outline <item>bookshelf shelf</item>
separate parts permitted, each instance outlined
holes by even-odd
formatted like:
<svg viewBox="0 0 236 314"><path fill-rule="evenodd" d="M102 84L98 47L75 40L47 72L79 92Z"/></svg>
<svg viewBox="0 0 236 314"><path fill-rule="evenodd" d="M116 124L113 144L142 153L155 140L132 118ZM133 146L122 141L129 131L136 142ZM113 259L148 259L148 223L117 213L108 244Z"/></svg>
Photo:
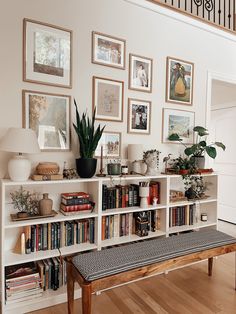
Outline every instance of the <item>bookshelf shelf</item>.
<svg viewBox="0 0 236 314"><path fill-rule="evenodd" d="M152 238L167 237L173 233L177 233L204 228L217 228L217 191L218 187L217 183L218 177L214 174L203 174L204 180L211 182L210 187L207 191L209 197L205 199L197 201L189 201L169 203L170 189L184 191L182 177L178 175L141 176L137 175L117 176L101 178L81 179L50 181L35 181L29 180L25 182L15 182L8 180L1 180L1 229L0 233L1 237L0 280L2 294L1 295L2 313L7 314L30 312L45 307L51 306L59 303L66 302L66 288L64 285L55 291L49 290L42 292L44 296L13 304L5 304L5 267L12 265L16 265L34 261L38 261L72 254L80 252L103 249L110 246L116 245L120 245L131 242L147 240ZM68 246L64 246L59 249L34 252L30 254L18 254L12 252L20 233L28 226L38 225L68 221L69 223L75 220L84 220L90 218L94 219L94 244L89 242ZM57 212L60 207L60 194L66 192L83 191L89 193L96 204L94 212L81 213L74 216L65 216L60 212L54 217L13 222L10 218L10 213L16 212L10 203L10 193L19 189L20 185L26 190L38 192L40 194L48 192L53 201L54 208ZM111 186L120 185L138 185L140 181L157 182L160 184L160 203L154 206L150 205L146 208L142 208L138 206L108 209L102 211L103 205L103 185ZM177 206L196 206L198 209L198 217L202 213L207 213L207 222L199 221L193 225L187 225L170 227L170 214ZM141 211L148 211L154 216L158 214L159 224L158 230L154 232L149 231L148 236L140 237L134 233L133 226L135 218L133 214ZM104 240L104 221L111 221L116 219L118 234L113 226L111 235L116 235L110 239ZM121 223L124 216L127 217L128 225L129 229L125 236L116 236L121 234ZM79 286L76 291L76 297L80 297L81 293Z"/></svg>

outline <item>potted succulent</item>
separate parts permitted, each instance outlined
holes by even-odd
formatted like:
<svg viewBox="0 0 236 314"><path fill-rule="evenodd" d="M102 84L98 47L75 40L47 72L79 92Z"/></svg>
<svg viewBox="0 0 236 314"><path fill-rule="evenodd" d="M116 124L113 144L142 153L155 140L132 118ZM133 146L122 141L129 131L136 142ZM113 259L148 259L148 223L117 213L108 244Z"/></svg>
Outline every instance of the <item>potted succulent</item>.
<svg viewBox="0 0 236 314"><path fill-rule="evenodd" d="M187 157L185 157L179 156L179 157L173 160L172 170L173 169L174 169L176 173L183 175L195 173L196 172L196 168L194 164L194 162L191 158Z"/></svg>
<svg viewBox="0 0 236 314"><path fill-rule="evenodd" d="M171 141L178 141L184 145L185 147L184 153L188 156L194 161L197 168L203 169L205 164L205 153L211 158L215 159L217 155L217 152L216 147L220 147L224 150L226 149L225 145L221 142L215 142L208 144L207 145L206 139L209 134L207 129L201 126L197 126L193 128L193 130L196 134L195 139L196 137L196 142L191 146L190 147L183 143L181 137L176 133L171 134L168 139Z"/></svg>
<svg viewBox="0 0 236 314"><path fill-rule="evenodd" d="M95 125L95 119L96 107L93 112L92 119L88 118L87 113L83 113L80 117L75 99L74 102L76 109L76 123L77 124L73 123L74 128L78 137L80 145L80 158L76 159L76 165L77 171L79 176L83 178L90 178L95 174L97 162L97 159L94 158L94 154L105 127L101 128L100 124L95 131L94 123Z"/></svg>

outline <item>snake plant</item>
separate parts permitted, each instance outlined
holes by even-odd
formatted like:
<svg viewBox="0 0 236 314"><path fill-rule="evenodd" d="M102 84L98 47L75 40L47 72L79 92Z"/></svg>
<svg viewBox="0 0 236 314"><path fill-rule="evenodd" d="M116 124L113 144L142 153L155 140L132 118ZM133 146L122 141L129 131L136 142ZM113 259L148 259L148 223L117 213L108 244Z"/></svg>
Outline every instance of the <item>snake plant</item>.
<svg viewBox="0 0 236 314"><path fill-rule="evenodd" d="M80 157L83 158L93 158L96 149L105 127L105 125L102 129L100 125L95 130L94 123L95 125L95 121L96 107L93 112L92 119L91 119L87 116L87 112L83 113L82 116L80 116L77 105L76 101L74 99L74 104L76 108L76 125L74 122L73 125L78 137L80 145Z"/></svg>

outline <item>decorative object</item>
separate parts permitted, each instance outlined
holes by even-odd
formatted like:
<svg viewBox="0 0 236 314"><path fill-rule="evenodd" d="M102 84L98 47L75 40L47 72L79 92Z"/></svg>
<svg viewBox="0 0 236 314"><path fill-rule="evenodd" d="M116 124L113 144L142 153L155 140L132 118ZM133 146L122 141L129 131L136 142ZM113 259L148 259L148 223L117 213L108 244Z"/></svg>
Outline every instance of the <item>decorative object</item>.
<svg viewBox="0 0 236 314"><path fill-rule="evenodd" d="M108 175L120 175L121 173L121 164L119 160L116 161L115 159L113 162L109 162L107 165L107 171Z"/></svg>
<svg viewBox="0 0 236 314"><path fill-rule="evenodd" d="M105 177L106 175L104 172L105 168L104 170L103 161L103 155L104 157L103 152L103 145L101 145L101 149L100 162L100 169L99 174L96 174L96 176L101 177Z"/></svg>
<svg viewBox="0 0 236 314"><path fill-rule="evenodd" d="M32 215L34 216L25 215L25 217L19 217L19 213L17 214L10 214L11 220L14 221L19 221L28 220L37 219L54 217L58 214L56 211L52 210L50 214L49 215L45 215L41 216L40 214Z"/></svg>
<svg viewBox="0 0 236 314"><path fill-rule="evenodd" d="M148 236L148 226L149 224L148 213L144 211L145 212L139 212L135 214L135 234L141 237L146 236Z"/></svg>
<svg viewBox="0 0 236 314"><path fill-rule="evenodd" d="M24 57L23 76L24 81L68 88L72 88L72 31L56 26L28 19L24 19L23 52Z"/></svg>
<svg viewBox="0 0 236 314"><path fill-rule="evenodd" d="M123 122L123 102L124 86L124 82L120 81L103 78L93 76L93 110L96 106L96 120L102 120L119 122Z"/></svg>
<svg viewBox="0 0 236 314"><path fill-rule="evenodd" d="M152 72L153 60L150 58L148 58L132 54L130 54L129 61L129 89L151 93L152 91Z"/></svg>
<svg viewBox="0 0 236 314"><path fill-rule="evenodd" d="M124 175L128 175L128 166L124 165L122 166L121 167L121 174Z"/></svg>
<svg viewBox="0 0 236 314"><path fill-rule="evenodd" d="M16 216L19 218L25 218L29 216L34 216L38 214L39 212L39 204L38 195L35 193L32 194L28 191L24 190L22 186L21 186L19 190L14 192L11 192L10 195L12 201L11 204L13 204L13 208L17 210L18 212Z"/></svg>
<svg viewBox="0 0 236 314"><path fill-rule="evenodd" d="M194 127L195 113L193 112L183 110L167 109L163 109L163 113L162 138L163 143L173 143L173 141L169 139L172 134L179 134L179 136L183 139L183 143L187 144L191 144L194 142L193 127Z"/></svg>
<svg viewBox="0 0 236 314"><path fill-rule="evenodd" d="M61 174L57 174L43 175L33 174L31 177L32 180L37 181L46 181L57 180L61 180L63 179L63 175Z"/></svg>
<svg viewBox="0 0 236 314"><path fill-rule="evenodd" d="M52 209L53 203L52 199L49 199L48 197L48 193L43 193L43 200L42 198L39 202L39 214L42 216L50 215L52 213Z"/></svg>
<svg viewBox="0 0 236 314"><path fill-rule="evenodd" d="M103 146L103 157L117 158L121 157L121 134L120 132L116 132L104 131L98 144L95 154L96 157L100 157L99 153L101 149L101 146Z"/></svg>
<svg viewBox="0 0 236 314"><path fill-rule="evenodd" d="M169 202L172 203L176 202L180 202L187 201L187 197L185 197L184 192L177 190L170 190Z"/></svg>
<svg viewBox="0 0 236 314"><path fill-rule="evenodd" d="M167 154L169 155L163 158L163 162L165 165L165 172L163 173L167 174L168 165L168 161L171 159L171 155L173 154L169 153L171 154Z"/></svg>
<svg viewBox="0 0 236 314"><path fill-rule="evenodd" d="M77 179L78 177L78 176L77 172L75 168L67 168L66 163L67 162L64 162L63 173L63 178L66 179Z"/></svg>
<svg viewBox="0 0 236 314"><path fill-rule="evenodd" d="M37 174L42 175L57 175L59 173L59 169L60 169L58 164L54 162L40 162L37 166L36 168Z"/></svg>
<svg viewBox="0 0 236 314"><path fill-rule="evenodd" d="M129 99L128 108L128 133L141 134L150 134L150 126L151 106L151 102L149 101L133 99Z"/></svg>
<svg viewBox="0 0 236 314"><path fill-rule="evenodd" d="M128 160L132 163L131 166L131 174L141 173L141 162L143 162L143 145L141 144L128 144Z"/></svg>
<svg viewBox="0 0 236 314"><path fill-rule="evenodd" d="M74 99L74 103L76 110L76 123L77 124L73 123L74 128L78 137L80 145L80 158L76 159L76 166L78 175L83 178L88 178L92 177L95 173L96 169L97 161L94 157L95 152L104 130L105 126L101 128L99 124L95 131L95 117L96 109L93 110L92 120L87 117L87 112L82 114L82 116L79 114L77 105Z"/></svg>
<svg viewBox="0 0 236 314"><path fill-rule="evenodd" d="M217 155L217 152L215 147L219 147L223 149L225 151L226 147L225 146L222 142L213 142L209 144L208 145L206 141L209 134L207 129L201 126L195 126L192 131L196 133L195 139L196 142L190 147L186 146L181 137L178 133L174 133L169 136L169 140L173 141L177 141L183 144L185 147L184 153L188 156L190 157L190 159L194 161L196 167L200 169L203 169L205 165L205 159L204 157L205 151L209 157L215 159Z"/></svg>
<svg viewBox="0 0 236 314"><path fill-rule="evenodd" d="M43 151L70 151L70 106L71 100L70 96L68 96L57 94L53 94L45 93L23 90L23 126L27 128L31 129L35 131L37 135L40 148Z"/></svg>
<svg viewBox="0 0 236 314"><path fill-rule="evenodd" d="M158 200L157 197L153 197L152 205L155 206L158 204Z"/></svg>
<svg viewBox="0 0 236 314"><path fill-rule="evenodd" d="M191 200L200 199L206 198L205 192L207 188L207 184L203 181L203 177L199 175L186 175L182 177L184 178L183 179L185 191L185 196L189 199Z"/></svg>
<svg viewBox="0 0 236 314"><path fill-rule="evenodd" d="M147 208L148 206L148 201L147 199L149 195L149 186L140 186L139 189L140 205L141 208Z"/></svg>
<svg viewBox="0 0 236 314"><path fill-rule="evenodd" d="M208 217L207 213L201 213L201 221L206 222L207 222L208 218Z"/></svg>
<svg viewBox="0 0 236 314"><path fill-rule="evenodd" d="M35 132L31 129L15 128L9 128L8 130L2 139L0 143L0 151L19 153L9 160L8 165L8 171L11 181L25 181L29 178L31 170L31 161L21 154L35 154L40 153L40 151Z"/></svg>
<svg viewBox="0 0 236 314"><path fill-rule="evenodd" d="M166 98L166 102L176 103L179 104L192 105L193 93L193 85L194 65L193 63L174 58L167 57L167 75Z"/></svg>
<svg viewBox="0 0 236 314"><path fill-rule="evenodd" d="M147 169L145 174L148 175L158 175L159 173L158 169L159 163L159 156L160 152L158 150L154 149L146 151L143 154L143 160L146 164L147 165Z"/></svg>
<svg viewBox="0 0 236 314"><path fill-rule="evenodd" d="M125 51L126 45L126 41L122 39L108 35L96 32L92 32L92 62L97 64L104 65L121 69L125 69L125 59L126 49Z"/></svg>

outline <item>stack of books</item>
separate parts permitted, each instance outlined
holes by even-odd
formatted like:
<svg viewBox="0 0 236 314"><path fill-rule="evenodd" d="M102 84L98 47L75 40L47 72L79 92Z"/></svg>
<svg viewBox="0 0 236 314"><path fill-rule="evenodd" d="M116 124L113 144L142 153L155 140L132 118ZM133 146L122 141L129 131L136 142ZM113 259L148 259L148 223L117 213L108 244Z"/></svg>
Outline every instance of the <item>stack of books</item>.
<svg viewBox="0 0 236 314"><path fill-rule="evenodd" d="M93 209L95 204L94 203L90 201L90 196L88 193L82 192L72 192L70 193L62 193L61 196L61 200L60 211L65 215L71 215L79 213L87 212L91 212Z"/></svg>
<svg viewBox="0 0 236 314"><path fill-rule="evenodd" d="M192 225L194 224L194 220L196 213L195 205L187 205L185 206L180 206L172 207L170 208L169 221L169 227L181 226L186 225Z"/></svg>
<svg viewBox="0 0 236 314"><path fill-rule="evenodd" d="M41 286L41 282L40 275L34 263L30 262L31 263L22 264L11 266L6 267L5 280L6 278L6 304L9 304L21 302L31 299L41 297L43 290Z"/></svg>

